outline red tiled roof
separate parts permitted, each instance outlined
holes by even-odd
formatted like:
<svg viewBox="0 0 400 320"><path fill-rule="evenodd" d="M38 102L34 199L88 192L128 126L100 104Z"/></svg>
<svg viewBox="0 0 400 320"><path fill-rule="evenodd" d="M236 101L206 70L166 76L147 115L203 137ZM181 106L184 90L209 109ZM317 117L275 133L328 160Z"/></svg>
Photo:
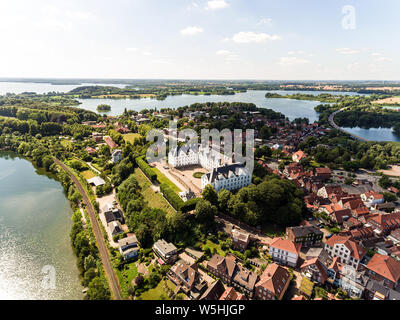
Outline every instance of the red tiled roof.
<svg viewBox="0 0 400 320"><path fill-rule="evenodd" d="M334 235L329 239L325 242L331 247L334 247L335 244L344 244L350 251L350 255L355 258L355 259L360 260L365 256L366 252L366 250L359 246L355 241L351 240L351 236L346 236Z"/></svg>
<svg viewBox="0 0 400 320"><path fill-rule="evenodd" d="M287 285L291 277L289 271L285 268L276 264L277 263L273 263L268 265L261 276L259 282L257 282L256 287L261 287L265 288L276 296L276 297L281 298L284 293L284 289Z"/></svg>
<svg viewBox="0 0 400 320"><path fill-rule="evenodd" d="M378 254L375 254L369 262L367 266L368 269L374 272L387 279L396 283L400 277L400 262L396 261L392 257Z"/></svg>
<svg viewBox="0 0 400 320"><path fill-rule="evenodd" d="M270 246L275 248L289 252L294 253L298 255L300 251L301 247L301 244L299 243L295 243L292 241L287 239L281 238L274 238L271 243Z"/></svg>

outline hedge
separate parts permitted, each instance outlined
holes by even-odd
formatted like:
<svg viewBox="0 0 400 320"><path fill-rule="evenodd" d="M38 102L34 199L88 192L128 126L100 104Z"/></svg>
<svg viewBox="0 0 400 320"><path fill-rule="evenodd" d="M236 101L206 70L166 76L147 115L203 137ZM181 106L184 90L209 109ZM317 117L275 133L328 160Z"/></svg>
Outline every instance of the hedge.
<svg viewBox="0 0 400 320"><path fill-rule="evenodd" d="M199 198L193 198L195 199L191 199L184 203L181 207L181 211L184 213L190 212L190 211L194 210L197 204L197 202L201 199Z"/></svg>
<svg viewBox="0 0 400 320"><path fill-rule="evenodd" d="M157 175L154 171L148 164L144 159L144 156L136 158L136 162L139 167L150 180L154 182L157 180Z"/></svg>
<svg viewBox="0 0 400 320"><path fill-rule="evenodd" d="M163 194L164 196L172 206L175 210L179 211L185 203L184 202L177 193L172 190L167 184L160 184L160 190Z"/></svg>

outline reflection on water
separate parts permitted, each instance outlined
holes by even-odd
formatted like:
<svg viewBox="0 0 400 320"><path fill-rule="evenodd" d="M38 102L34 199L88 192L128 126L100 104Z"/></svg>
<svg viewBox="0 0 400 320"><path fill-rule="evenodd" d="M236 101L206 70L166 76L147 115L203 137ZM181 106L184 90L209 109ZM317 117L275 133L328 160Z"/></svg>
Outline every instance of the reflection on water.
<svg viewBox="0 0 400 320"><path fill-rule="evenodd" d="M367 129L358 127L353 127L355 128L342 128L348 132L372 141L391 141L400 142L400 138L394 134L393 130L390 128L371 128Z"/></svg>
<svg viewBox="0 0 400 320"><path fill-rule="evenodd" d="M82 299L82 288L80 284L76 262L70 245L69 234L71 226L71 210L68 202L59 183L45 176L36 174L34 167L27 161L17 158L5 157L5 153L0 153L0 299ZM42 268L49 265L54 266L56 273L56 289L42 289L42 281L47 274L42 273Z"/></svg>

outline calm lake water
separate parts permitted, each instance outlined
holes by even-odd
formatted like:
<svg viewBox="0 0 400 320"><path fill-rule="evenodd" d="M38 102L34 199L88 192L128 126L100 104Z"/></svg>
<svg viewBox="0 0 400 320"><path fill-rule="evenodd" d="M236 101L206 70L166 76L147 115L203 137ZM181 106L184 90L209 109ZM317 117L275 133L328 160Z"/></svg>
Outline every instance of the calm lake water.
<svg viewBox="0 0 400 320"><path fill-rule="evenodd" d="M400 138L394 134L392 129L390 128L371 128L367 129L358 127L350 128L344 128L346 127L342 128L348 132L372 141L391 141L400 142Z"/></svg>
<svg viewBox="0 0 400 320"><path fill-rule="evenodd" d="M62 187L60 183L44 175L38 174L30 162L17 157L9 153L0 152L0 299L46 300L51 299L82 299L82 288L79 279L79 274L76 264L76 259L71 248L69 234L72 224L71 219L72 213L68 201L64 195ZM55 289L48 289L42 288L42 282L47 273L42 273L44 266L53 266L56 273Z"/></svg>

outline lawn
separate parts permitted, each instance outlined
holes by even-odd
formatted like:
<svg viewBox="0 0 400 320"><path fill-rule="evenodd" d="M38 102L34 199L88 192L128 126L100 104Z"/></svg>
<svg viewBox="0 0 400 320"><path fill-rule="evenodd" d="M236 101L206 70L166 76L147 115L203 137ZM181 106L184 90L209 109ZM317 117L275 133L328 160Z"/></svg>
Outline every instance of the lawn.
<svg viewBox="0 0 400 320"><path fill-rule="evenodd" d="M86 171L82 171L81 174L86 180L90 179L96 176L91 170L84 170Z"/></svg>
<svg viewBox="0 0 400 320"><path fill-rule="evenodd" d="M138 274L136 263L131 263L131 264L124 266L128 268L121 271L116 269L116 273L120 283L122 292L124 296L128 296L128 290L127 292L130 283L135 279Z"/></svg>
<svg viewBox="0 0 400 320"><path fill-rule="evenodd" d="M138 133L130 133L122 135L124 140L126 141L124 142L129 142L133 144L133 142L135 139L140 137L141 135Z"/></svg>
<svg viewBox="0 0 400 320"><path fill-rule="evenodd" d="M139 298L139 299L144 300L170 300L167 293L163 288L164 284L165 281L160 281L160 282L155 289L151 289L143 293Z"/></svg>
<svg viewBox="0 0 400 320"><path fill-rule="evenodd" d="M156 168L152 168L157 175L157 179L160 183L165 184L167 184L173 191L178 192L178 193L182 191L173 183L162 173Z"/></svg>
<svg viewBox="0 0 400 320"><path fill-rule="evenodd" d="M150 188L151 184L143 174L140 169L136 168L134 172L135 172L135 176L142 190L142 195L143 193L144 198L148 203L150 207L158 208L163 210L167 212L168 213L172 213L175 211L174 210L165 199L162 195L161 193L156 193Z"/></svg>
<svg viewBox="0 0 400 320"><path fill-rule="evenodd" d="M207 240L206 245L205 243L202 247L202 251L207 250L205 249L209 248L212 254L214 250L215 248L217 252L217 253L222 256L225 256L226 254L221 248L220 244L216 244L212 242L209 240Z"/></svg>

